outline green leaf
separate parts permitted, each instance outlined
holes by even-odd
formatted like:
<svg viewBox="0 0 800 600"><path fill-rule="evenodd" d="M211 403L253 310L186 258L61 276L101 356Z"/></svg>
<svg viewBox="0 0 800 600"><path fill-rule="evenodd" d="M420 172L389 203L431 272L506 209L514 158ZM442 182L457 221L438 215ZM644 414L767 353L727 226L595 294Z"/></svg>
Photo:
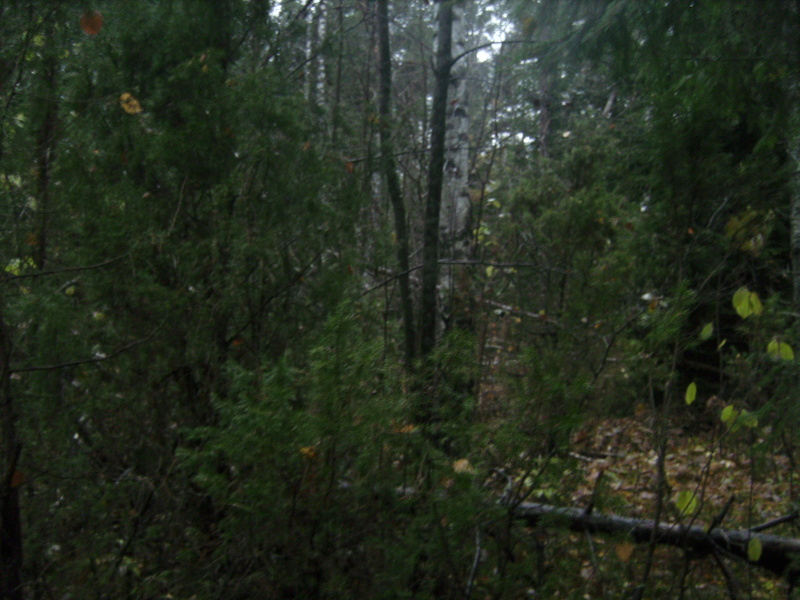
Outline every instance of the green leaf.
<svg viewBox="0 0 800 600"><path fill-rule="evenodd" d="M747 318L750 314L749 298L750 292L746 287L741 287L733 294L733 306L741 318Z"/></svg>
<svg viewBox="0 0 800 600"><path fill-rule="evenodd" d="M726 423L733 417L735 416L736 409L731 405L727 405L721 412L721 420Z"/></svg>
<svg viewBox="0 0 800 600"><path fill-rule="evenodd" d="M683 490L678 495L675 501L675 504L681 516L693 515L698 510L698 501L693 491Z"/></svg>
<svg viewBox="0 0 800 600"><path fill-rule="evenodd" d="M21 271L21 260L18 258L11 258L8 262L4 270L14 276L18 276Z"/></svg>
<svg viewBox="0 0 800 600"><path fill-rule="evenodd" d="M34 268L35 264L32 258L28 257L24 261L18 258L13 258L9 260L4 270L14 276L19 276L25 268Z"/></svg>
<svg viewBox="0 0 800 600"><path fill-rule="evenodd" d="M763 311L763 306L757 293L755 292L751 292L749 298L751 309L751 313L755 315L760 315Z"/></svg>
<svg viewBox="0 0 800 600"><path fill-rule="evenodd" d="M762 553L762 544L760 538L754 537L750 539L748 544L747 553L748 557L751 562L757 562L760 560Z"/></svg>
<svg viewBox="0 0 800 600"><path fill-rule="evenodd" d="M495 271L495 267L491 265L486 267L485 271L488 278L492 277Z"/></svg>
<svg viewBox="0 0 800 600"><path fill-rule="evenodd" d="M752 292L746 287L742 287L735 292L733 298L733 306L741 318L745 319L752 315L760 315L763 311L763 306L756 292Z"/></svg>
<svg viewBox="0 0 800 600"><path fill-rule="evenodd" d="M685 401L687 405L691 405L695 401L697 393L697 387L695 382L691 382L688 386L685 393Z"/></svg>
<svg viewBox="0 0 800 600"><path fill-rule="evenodd" d="M755 414L743 409L739 417L738 421L745 427L752 429L758 426L758 419Z"/></svg>
<svg viewBox="0 0 800 600"><path fill-rule="evenodd" d="M724 408L721 412L721 419L726 425L731 433L738 431L742 427L746 427L752 429L758 426L758 419L756 415L744 409L740 410L735 408L732 404Z"/></svg>
<svg viewBox="0 0 800 600"><path fill-rule="evenodd" d="M794 360L794 352L790 345L786 344L785 342L781 342L776 339L772 339L767 346L767 352L774 357L782 360L786 360L790 361Z"/></svg>
<svg viewBox="0 0 800 600"><path fill-rule="evenodd" d="M713 334L714 330L714 326L713 322L708 322L703 328L700 333L700 340L705 341L711 338Z"/></svg>

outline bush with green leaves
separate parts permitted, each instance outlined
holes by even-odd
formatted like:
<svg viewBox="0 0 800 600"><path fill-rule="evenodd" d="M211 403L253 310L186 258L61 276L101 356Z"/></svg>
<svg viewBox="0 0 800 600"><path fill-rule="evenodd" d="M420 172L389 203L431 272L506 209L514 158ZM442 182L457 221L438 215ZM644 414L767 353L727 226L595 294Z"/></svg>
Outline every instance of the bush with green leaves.
<svg viewBox="0 0 800 600"><path fill-rule="evenodd" d="M254 371L228 365L231 396L213 400L220 421L214 426L194 429L187 436L181 455L182 468L190 474L199 498L204 496L216 518L207 525L205 547L212 548L203 582L205 593L235 597L260 592L266 597L321 597L330 598L397 597L398 590L441 585L451 577L444 572L454 559L463 573L460 539L472 537L479 495L472 484L472 469L454 470L449 459L436 450L408 420L409 406L404 394L403 376L397 367L385 364L381 345L362 341L357 335L358 310L347 303L327 320L318 343L306 360L286 354L277 364ZM190 551L183 559L196 562L200 557Z"/></svg>

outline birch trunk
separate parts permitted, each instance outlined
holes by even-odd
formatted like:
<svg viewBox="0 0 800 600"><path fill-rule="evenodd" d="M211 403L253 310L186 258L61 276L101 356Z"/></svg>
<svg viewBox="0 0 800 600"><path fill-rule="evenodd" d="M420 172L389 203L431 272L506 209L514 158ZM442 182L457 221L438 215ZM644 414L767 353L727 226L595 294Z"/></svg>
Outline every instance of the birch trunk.
<svg viewBox="0 0 800 600"><path fill-rule="evenodd" d="M448 91L452 63L451 48L451 39L453 16L453 0L441 0L439 6L435 78L431 119L430 155L424 227L424 241L420 324L421 352L423 357L427 356L435 349L440 323L438 315L437 285L439 281L439 255L440 217L443 185Z"/></svg>
<svg viewBox="0 0 800 600"><path fill-rule="evenodd" d="M469 258L471 234L471 202L469 194L469 124L468 57L453 63L450 71L446 123L444 173L440 230L440 256L454 262ZM455 327L471 328L469 293L465 268L450 265L443 268L439 282L440 307L441 318L446 328ZM458 2L453 5L451 33L451 54L456 57L462 56L466 48L466 33L464 3Z"/></svg>

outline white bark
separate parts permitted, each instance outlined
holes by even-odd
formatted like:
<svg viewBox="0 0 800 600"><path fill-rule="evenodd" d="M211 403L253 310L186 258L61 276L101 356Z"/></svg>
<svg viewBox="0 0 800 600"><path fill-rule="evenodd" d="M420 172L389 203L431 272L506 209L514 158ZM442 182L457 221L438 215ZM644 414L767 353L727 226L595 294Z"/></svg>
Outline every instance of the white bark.
<svg viewBox="0 0 800 600"><path fill-rule="evenodd" d="M447 122L445 145L444 179L440 222L441 258L456 260L468 259L470 235L471 202L469 194L469 107L468 74L470 57L463 57L452 66L448 95ZM439 287L443 319L447 322L453 317L453 310L460 310L454 306L454 296L459 293L455 288L455 266L441 269ZM456 2L453 7L452 39L451 56L455 58L462 55L466 48L466 34L465 11L463 2Z"/></svg>

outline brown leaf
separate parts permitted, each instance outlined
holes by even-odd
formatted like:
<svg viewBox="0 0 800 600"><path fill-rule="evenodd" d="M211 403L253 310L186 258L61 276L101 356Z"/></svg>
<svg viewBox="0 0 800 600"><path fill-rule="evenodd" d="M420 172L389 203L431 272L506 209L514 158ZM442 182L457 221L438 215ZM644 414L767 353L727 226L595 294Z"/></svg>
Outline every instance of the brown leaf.
<svg viewBox="0 0 800 600"><path fill-rule="evenodd" d="M80 25L83 31L88 35L93 36L99 33L103 25L103 16L99 11L87 10L80 16Z"/></svg>
<svg viewBox="0 0 800 600"><path fill-rule="evenodd" d="M26 478L24 474L20 471L15 471L13 475L10 483L12 488L15 488L20 486L26 482Z"/></svg>

